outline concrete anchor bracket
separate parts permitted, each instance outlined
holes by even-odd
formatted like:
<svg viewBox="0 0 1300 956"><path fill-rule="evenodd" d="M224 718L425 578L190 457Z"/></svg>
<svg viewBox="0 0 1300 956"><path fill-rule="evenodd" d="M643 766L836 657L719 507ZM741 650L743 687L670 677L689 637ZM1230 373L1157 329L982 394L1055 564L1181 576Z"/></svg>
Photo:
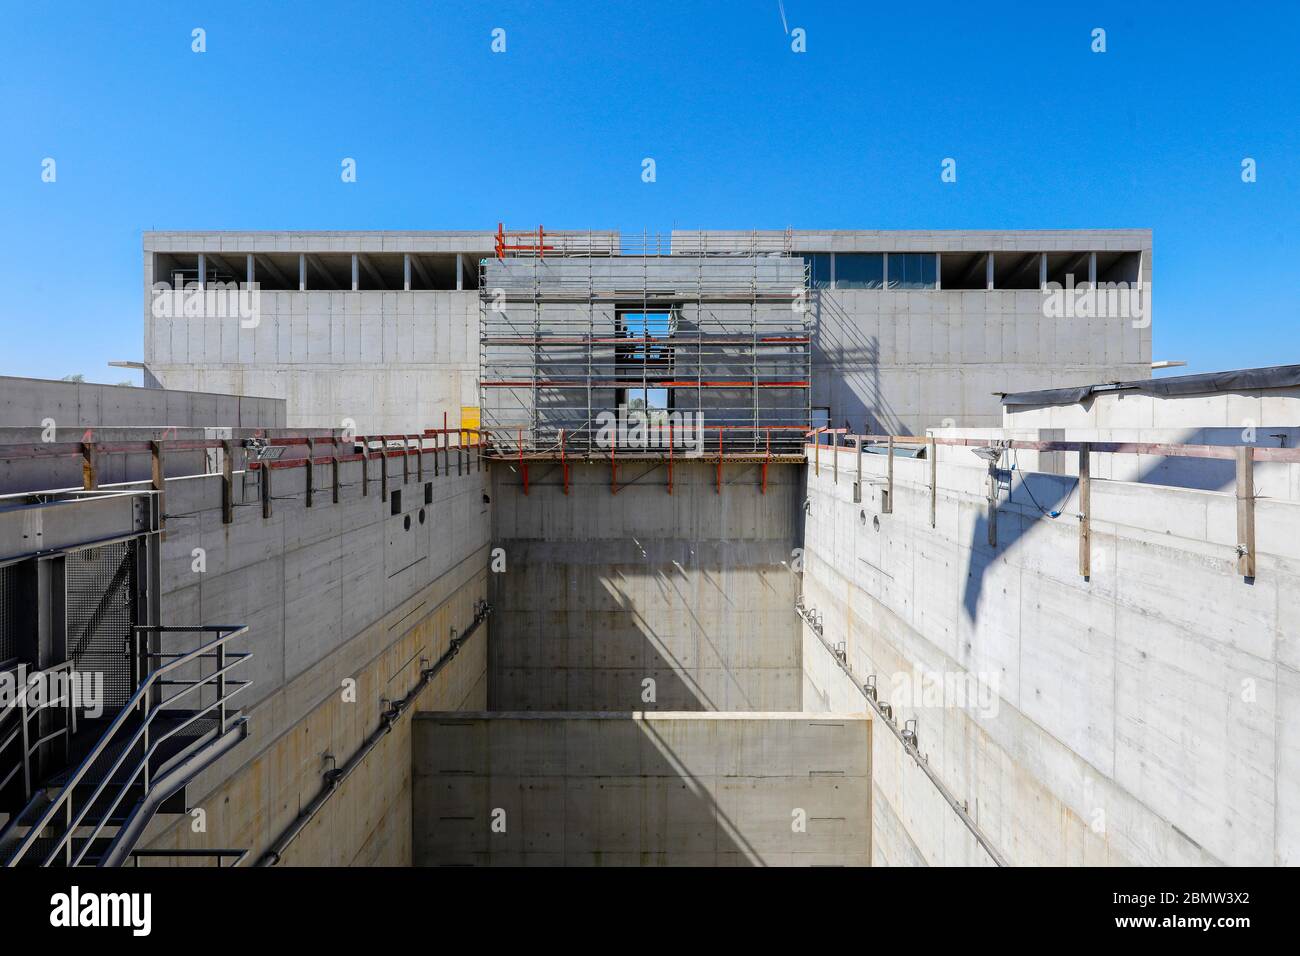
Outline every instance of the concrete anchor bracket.
<svg viewBox="0 0 1300 956"><path fill-rule="evenodd" d="M1090 443L1085 442L1080 444L1078 455L1079 521L1079 574L1086 579L1090 578L1091 564L1090 522L1091 512Z"/></svg>
<svg viewBox="0 0 1300 956"><path fill-rule="evenodd" d="M1253 580L1256 575L1255 518L1255 493L1253 475L1254 452L1251 446L1239 446L1236 450L1236 495L1237 573L1248 580Z"/></svg>
<svg viewBox="0 0 1300 956"><path fill-rule="evenodd" d="M229 524L233 523L233 448L231 440L223 440L221 444L222 454L222 524Z"/></svg>

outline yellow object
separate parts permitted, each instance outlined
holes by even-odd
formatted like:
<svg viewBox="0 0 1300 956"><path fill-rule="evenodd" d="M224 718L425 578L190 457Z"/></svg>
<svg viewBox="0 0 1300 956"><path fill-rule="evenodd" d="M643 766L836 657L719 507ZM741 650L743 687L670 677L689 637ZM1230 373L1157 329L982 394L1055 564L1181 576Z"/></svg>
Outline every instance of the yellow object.
<svg viewBox="0 0 1300 956"><path fill-rule="evenodd" d="M460 428L477 430L480 425L480 409L476 406L461 406ZM475 435L465 436L470 444L478 444L478 437L476 433Z"/></svg>

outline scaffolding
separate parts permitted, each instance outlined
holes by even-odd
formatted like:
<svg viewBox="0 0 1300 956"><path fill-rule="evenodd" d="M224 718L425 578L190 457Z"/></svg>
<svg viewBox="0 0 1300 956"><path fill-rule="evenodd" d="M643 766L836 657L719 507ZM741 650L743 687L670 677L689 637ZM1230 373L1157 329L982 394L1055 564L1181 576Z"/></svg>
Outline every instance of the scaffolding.
<svg viewBox="0 0 1300 956"><path fill-rule="evenodd" d="M809 305L809 266L802 257L790 255L788 242L752 249L694 239L689 250L671 248L668 237L647 234L631 239L608 233L506 232L499 227L495 255L480 264L480 419L491 456L545 458L667 457L692 452L730 459L802 459L810 418L811 343Z"/></svg>

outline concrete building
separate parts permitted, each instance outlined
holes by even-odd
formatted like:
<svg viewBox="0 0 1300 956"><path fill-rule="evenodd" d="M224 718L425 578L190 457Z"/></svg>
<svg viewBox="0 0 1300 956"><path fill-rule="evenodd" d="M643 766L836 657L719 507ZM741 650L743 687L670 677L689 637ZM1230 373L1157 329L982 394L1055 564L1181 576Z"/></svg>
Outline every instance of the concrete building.
<svg viewBox="0 0 1300 956"><path fill-rule="evenodd" d="M365 232L148 232L144 238L144 359L149 383L171 388L285 398L293 427L355 428L366 434L400 433L473 418L480 401L480 325L532 335L533 304L514 295L534 288L551 290L537 323L543 337L587 328L618 334L617 314L639 304L673 313L674 330L763 335L777 312L771 308L752 325L736 283L751 286L743 258L796 260L752 282L786 292L783 311L807 330L813 375L793 363L800 380L812 380L804 400L816 421L878 432L921 435L926 427L1000 425L999 392L1135 379L1150 376L1152 239L1149 229L1049 231L863 231L677 232L661 239L623 239L617 233ZM194 303L174 294L192 284L210 288L230 283L258 282L257 317L212 307L198 320ZM1088 315L1073 306L1086 286L1123 285L1124 302ZM680 372L740 371L720 346ZM791 313L790 289L807 283L806 313ZM510 306L497 312L488 291L502 288ZM551 352L551 365L588 357ZM507 355L483 356L494 364L519 368ZM159 282L173 294L155 294ZM530 281L541 267L545 281Z"/></svg>
<svg viewBox="0 0 1300 956"><path fill-rule="evenodd" d="M145 418L100 434L60 389L9 381L12 441L0 444L0 673L101 674L103 708L30 698L0 718L0 858L9 863L400 865L791 865L1286 864L1300 861L1300 634L1293 623L1300 536L1295 367L1150 380L1150 233L677 233L662 251L602 233L150 234L146 239L146 369L157 384L267 396L275 424L250 428L241 402L192 400L185 420ZM273 281L256 309L205 297L226 277ZM1124 305L1085 298L1110 281L1139 284L1141 314ZM154 309L153 280L171 275L183 294ZM111 772L83 755L106 739L121 758ZM76 426L41 437L40 420L69 416ZM161 749L147 754L133 737L147 721ZM117 805L84 797L101 777ZM161 688L187 680L184 700Z"/></svg>

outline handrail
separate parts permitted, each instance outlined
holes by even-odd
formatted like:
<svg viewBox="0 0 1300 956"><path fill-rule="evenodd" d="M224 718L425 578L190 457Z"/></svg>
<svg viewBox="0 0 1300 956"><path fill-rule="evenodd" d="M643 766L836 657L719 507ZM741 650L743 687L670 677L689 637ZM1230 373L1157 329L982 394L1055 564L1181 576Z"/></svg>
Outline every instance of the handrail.
<svg viewBox="0 0 1300 956"><path fill-rule="evenodd" d="M11 712L17 714L14 728L0 742L0 754L21 738L21 758L11 771L0 780L0 788L7 786L21 770L24 777L24 799L30 799L32 792L30 759L41 747L60 736L64 737L65 759L70 743L71 737L76 731L76 717L75 702L71 686L65 686L63 695L54 699L46 700L34 707L29 707L28 700L29 691L35 684L32 680L71 670L74 662L69 660L44 669L28 673L21 685L17 700L0 712L0 726L4 725L4 718ZM33 740L29 738L28 724L33 714L58 706L63 704L66 711L65 725ZM14 671L20 674L24 672L24 665L20 664Z"/></svg>
<svg viewBox="0 0 1300 956"><path fill-rule="evenodd" d="M224 689L224 676L229 667L223 665L214 674L147 710L141 724L78 814L73 816L71 802L75 790L136 709L140 707L157 681L167 674L195 661L209 657L217 649L224 659L224 646L231 640L248 632L248 625L209 625L205 626L137 626L135 632L217 633L221 636L153 669L141 682L137 689L38 820L34 823L6 862L5 866L16 866L36 842L62 808L66 808L67 826L42 863L47 864L65 848L71 863L71 842L78 828L108 783L165 705L218 676ZM191 722L194 718L161 736L151 747L146 741L146 750L136 771L132 774L127 786L145 769L158 744ZM97 835L122 797L118 797L95 831ZM219 693L219 700L199 713L205 713L218 704L224 705L229 696ZM91 843L88 839L76 861L82 859ZM248 658L251 654L234 655L236 664Z"/></svg>

